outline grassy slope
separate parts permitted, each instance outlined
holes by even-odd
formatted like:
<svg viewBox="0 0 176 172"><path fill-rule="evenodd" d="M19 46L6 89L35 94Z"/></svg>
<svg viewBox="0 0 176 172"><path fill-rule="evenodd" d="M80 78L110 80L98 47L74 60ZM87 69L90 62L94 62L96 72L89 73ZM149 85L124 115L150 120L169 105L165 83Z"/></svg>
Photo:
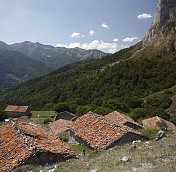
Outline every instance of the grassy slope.
<svg viewBox="0 0 176 172"><path fill-rule="evenodd" d="M134 168L139 171L145 170L150 172L157 171L165 171L172 172L176 171L176 165L175 167L176 159L176 146L175 142L176 138L176 134L169 134L161 140L157 141L150 141L148 145L145 141L137 144L137 150L133 150L129 149L130 145L117 146L112 149L106 151L98 152L92 150L83 146L79 145L75 146L71 146L71 150L72 149L80 159L73 159L66 162L57 163L51 166L41 167L35 167L31 165L23 166L19 167L14 171L19 172L32 170L34 172L39 172L41 169L44 172L49 172L47 171L55 168L55 172L88 172L91 170L98 169L97 172L119 172L123 171L125 172L129 172L128 170L134 171ZM124 156L131 156L131 161L127 162L122 162L120 159ZM86 151L86 157L85 161L82 161L82 156L81 154L83 149L87 150Z"/></svg>

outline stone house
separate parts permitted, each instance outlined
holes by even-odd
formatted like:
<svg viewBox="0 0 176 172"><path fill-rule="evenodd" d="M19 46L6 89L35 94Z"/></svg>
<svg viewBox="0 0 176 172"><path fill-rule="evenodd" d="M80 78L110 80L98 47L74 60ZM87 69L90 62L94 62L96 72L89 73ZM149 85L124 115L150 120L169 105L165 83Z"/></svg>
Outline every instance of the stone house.
<svg viewBox="0 0 176 172"><path fill-rule="evenodd" d="M8 117L16 117L14 118L22 116L27 116L31 117L32 115L31 110L29 106L20 106L8 105L5 110L5 112L7 112Z"/></svg>
<svg viewBox="0 0 176 172"><path fill-rule="evenodd" d="M156 116L155 117L149 118L142 121L144 128L155 129L159 129L157 130L162 129L163 129L163 127L167 130L176 130L176 126L172 123L160 117Z"/></svg>
<svg viewBox="0 0 176 172"><path fill-rule="evenodd" d="M111 123L113 124L117 124L118 125L119 123L123 125L125 125L134 129L138 129L143 128L143 127L128 116L125 115L119 112L115 111L111 113L110 113L107 115L105 115L105 119Z"/></svg>
<svg viewBox="0 0 176 172"><path fill-rule="evenodd" d="M39 126L32 125L28 123L21 119L14 119L6 123L0 127L0 171L4 172L13 170L16 167L23 164L27 164L40 165L50 164L61 161L64 161L70 158L74 158L75 156L68 146L64 145L58 138L54 136L49 132L46 131L46 130Z"/></svg>
<svg viewBox="0 0 176 172"><path fill-rule="evenodd" d="M69 125L74 122L71 121L62 119L60 119L58 120L53 122L49 124L50 129L52 133L56 135L60 134L64 132L67 132L69 129Z"/></svg>
<svg viewBox="0 0 176 172"><path fill-rule="evenodd" d="M141 140L145 139L143 135L139 132L138 131L124 125L118 124L113 124L106 120L104 117L97 114L91 112L84 115L80 117L70 125L69 134L69 143L72 144L82 144L96 150L102 150L107 149L116 145L123 145L123 144L131 142L135 140Z"/></svg>
<svg viewBox="0 0 176 172"><path fill-rule="evenodd" d="M69 112L65 111L63 112L61 112L56 115L55 120L56 121L60 119L68 120L72 121L76 120L77 117L73 114Z"/></svg>

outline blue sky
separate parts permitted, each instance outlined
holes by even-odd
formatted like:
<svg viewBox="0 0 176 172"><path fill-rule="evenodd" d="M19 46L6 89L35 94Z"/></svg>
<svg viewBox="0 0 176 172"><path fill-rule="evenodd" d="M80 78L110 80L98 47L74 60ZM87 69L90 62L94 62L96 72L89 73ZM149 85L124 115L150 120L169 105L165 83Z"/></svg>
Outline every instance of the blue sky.
<svg viewBox="0 0 176 172"><path fill-rule="evenodd" d="M126 47L128 47L136 43L143 38L153 21L157 0L0 0L0 40L10 44L18 42L29 41L56 46L63 46L71 48L78 47L88 49L99 49L108 52L114 52Z"/></svg>

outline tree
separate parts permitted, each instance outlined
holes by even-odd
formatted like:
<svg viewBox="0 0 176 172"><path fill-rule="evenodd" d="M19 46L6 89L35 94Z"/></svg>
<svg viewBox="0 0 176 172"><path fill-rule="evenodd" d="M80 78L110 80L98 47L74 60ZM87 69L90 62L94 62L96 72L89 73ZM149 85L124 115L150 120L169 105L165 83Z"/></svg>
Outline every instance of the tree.
<svg viewBox="0 0 176 172"><path fill-rule="evenodd" d="M54 110L59 113L60 112L66 111L70 111L70 108L68 104L66 103L59 103L54 106Z"/></svg>
<svg viewBox="0 0 176 172"><path fill-rule="evenodd" d="M3 110L0 110L0 121L4 121L7 117L7 113Z"/></svg>

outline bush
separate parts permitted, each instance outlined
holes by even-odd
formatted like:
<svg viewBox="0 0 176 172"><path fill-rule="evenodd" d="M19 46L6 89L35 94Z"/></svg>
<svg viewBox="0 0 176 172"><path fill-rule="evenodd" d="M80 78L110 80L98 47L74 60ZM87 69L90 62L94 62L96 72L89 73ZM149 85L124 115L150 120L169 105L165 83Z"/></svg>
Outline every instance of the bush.
<svg viewBox="0 0 176 172"><path fill-rule="evenodd" d="M48 123L53 121L54 120L50 118L46 118L42 120L42 124L48 124Z"/></svg>
<svg viewBox="0 0 176 172"><path fill-rule="evenodd" d="M129 115L133 120L138 121L136 120L141 120L148 116L148 110L144 108L137 108L133 110L132 110L130 114Z"/></svg>
<svg viewBox="0 0 176 172"><path fill-rule="evenodd" d="M6 112L4 110L0 110L0 121L3 122L4 122L7 117L8 117Z"/></svg>
<svg viewBox="0 0 176 172"><path fill-rule="evenodd" d="M146 108L137 108L133 110L132 110L130 114L129 115L134 121L135 119L135 121L144 119L156 116L158 116L167 120L169 119L169 117L167 113L166 113L164 109L160 108L150 108L152 109Z"/></svg>
<svg viewBox="0 0 176 172"><path fill-rule="evenodd" d="M96 113L100 115L106 115L112 112L113 110L109 108L102 107L98 107L93 111Z"/></svg>
<svg viewBox="0 0 176 172"><path fill-rule="evenodd" d="M159 128L161 128L161 130L166 130L166 132L168 127L166 123L167 122L161 121L159 121L156 123Z"/></svg>
<svg viewBox="0 0 176 172"><path fill-rule="evenodd" d="M78 117L81 116L90 111L94 112L94 109L97 107L95 105L89 104L91 105L82 106L78 106L76 110L76 114Z"/></svg>
<svg viewBox="0 0 176 172"><path fill-rule="evenodd" d="M153 139L155 134L157 134L159 130L153 129L139 129L140 132L143 133L146 138L151 140L152 139Z"/></svg>
<svg viewBox="0 0 176 172"><path fill-rule="evenodd" d="M103 103L103 107L105 107L113 110L114 111L115 110L124 112L128 113L129 112L129 108L126 102L125 104L124 102L117 99L109 99L108 101Z"/></svg>
<svg viewBox="0 0 176 172"><path fill-rule="evenodd" d="M70 111L70 108L68 104L66 103L59 103L54 106L54 110L59 113L59 112Z"/></svg>
<svg viewBox="0 0 176 172"><path fill-rule="evenodd" d="M175 113L172 117L171 115L170 122L171 122L176 125L176 114Z"/></svg>
<svg viewBox="0 0 176 172"><path fill-rule="evenodd" d="M173 94L173 91L169 90L168 90L163 91L167 94Z"/></svg>

